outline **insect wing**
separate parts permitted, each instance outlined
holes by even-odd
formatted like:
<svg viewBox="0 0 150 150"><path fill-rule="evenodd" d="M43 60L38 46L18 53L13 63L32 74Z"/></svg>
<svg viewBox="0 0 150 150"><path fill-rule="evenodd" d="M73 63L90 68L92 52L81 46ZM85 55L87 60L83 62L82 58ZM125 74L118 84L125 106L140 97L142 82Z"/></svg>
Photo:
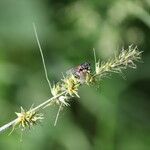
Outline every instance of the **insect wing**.
<svg viewBox="0 0 150 150"><path fill-rule="evenodd" d="M74 75L76 75L77 69L78 68L72 68L67 71L66 72L67 76Z"/></svg>

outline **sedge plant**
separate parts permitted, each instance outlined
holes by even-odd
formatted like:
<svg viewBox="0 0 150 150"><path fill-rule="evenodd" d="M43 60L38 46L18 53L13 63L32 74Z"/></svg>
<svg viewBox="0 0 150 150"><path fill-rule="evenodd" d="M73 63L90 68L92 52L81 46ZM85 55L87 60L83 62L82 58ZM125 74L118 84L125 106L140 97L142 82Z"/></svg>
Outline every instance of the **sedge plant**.
<svg viewBox="0 0 150 150"><path fill-rule="evenodd" d="M84 76L82 78L82 82L80 76L76 76L76 74L72 73L63 77L58 83L52 85L48 77L48 75L42 50L41 45L39 41L36 29L35 24L33 24L34 31L36 39L40 52L44 69L46 79L48 83L52 96L50 99L46 100L34 108L32 107L28 110L26 110L21 107L21 111L16 113L17 117L12 121L0 127L0 133L12 127L12 129L11 134L16 127L20 127L22 131L23 130L27 129L25 128L30 128L35 125L42 121L44 119L44 115L41 110L54 106L52 105L58 105L59 107L54 124L54 126L56 126L60 111L65 107L68 107L70 102L71 98L74 97L80 98L78 91L80 86L84 84L88 85L93 85L101 81L101 79L105 78L106 77L112 73L122 73L122 70L129 68L137 69L136 68L136 64L134 63L141 60L141 51L139 51L137 47L129 46L128 49L122 49L119 54L115 56L115 57L103 62L96 58L95 50L94 49L95 66L94 71L89 70L85 72L84 71Z"/></svg>

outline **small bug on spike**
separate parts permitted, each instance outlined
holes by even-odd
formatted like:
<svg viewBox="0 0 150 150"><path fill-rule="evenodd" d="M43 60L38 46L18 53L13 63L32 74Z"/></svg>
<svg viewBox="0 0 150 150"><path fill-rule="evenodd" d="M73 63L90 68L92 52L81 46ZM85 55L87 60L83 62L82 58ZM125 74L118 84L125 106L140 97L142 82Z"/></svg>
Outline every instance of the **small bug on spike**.
<svg viewBox="0 0 150 150"><path fill-rule="evenodd" d="M89 63L85 62L86 63L83 63L74 68L69 69L66 73L68 76L72 75L76 76L74 77L77 78L82 85L85 81L87 73L88 75L91 71L91 68Z"/></svg>

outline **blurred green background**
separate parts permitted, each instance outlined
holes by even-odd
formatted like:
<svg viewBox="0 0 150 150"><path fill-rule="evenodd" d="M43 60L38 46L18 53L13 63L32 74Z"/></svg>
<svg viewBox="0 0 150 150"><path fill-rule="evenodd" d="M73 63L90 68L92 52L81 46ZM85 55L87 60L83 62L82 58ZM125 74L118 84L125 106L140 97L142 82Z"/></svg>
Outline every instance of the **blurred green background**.
<svg viewBox="0 0 150 150"><path fill-rule="evenodd" d="M98 57L102 60L106 60L120 51L122 47L126 48L131 44L137 45L140 51L144 51L143 56L143 63L138 63L138 68L135 70L129 69L124 72L125 80L119 75L114 74L110 77L104 80L96 87L85 87L80 88L80 99L73 99L70 107L65 108L61 113L56 127L53 126L58 107L50 107L45 110L45 118L43 122L29 131L25 131L23 135L23 141L20 143L20 131L16 130L12 135L8 136L10 130L0 135L0 150L83 150L150 150L150 71L149 67L150 63L150 0L0 0L0 126L16 117L15 112L20 112L20 106L27 109L34 103L35 106L47 99L51 97L49 89L45 79L42 63L40 55L33 31L32 22L36 24L39 36L42 46L50 79L55 82L59 81L62 77L62 71L64 74L67 69L87 61L94 65L93 53L92 49L95 48Z"/></svg>

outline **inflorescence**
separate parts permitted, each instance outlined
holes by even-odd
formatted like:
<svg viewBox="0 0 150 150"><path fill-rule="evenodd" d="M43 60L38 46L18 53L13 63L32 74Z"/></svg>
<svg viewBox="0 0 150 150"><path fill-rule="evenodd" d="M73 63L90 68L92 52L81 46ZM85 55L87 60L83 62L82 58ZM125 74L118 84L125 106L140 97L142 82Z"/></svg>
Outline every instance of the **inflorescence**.
<svg viewBox="0 0 150 150"><path fill-rule="evenodd" d="M141 53L143 52L138 51L137 47L129 46L129 50L122 49L119 55L112 59L110 59L106 62L100 62L100 60L97 61L95 56L95 67L94 71L91 71L90 67L91 66L86 63L83 64L78 66L74 71L70 71L70 73L67 73L65 77L59 82L55 84L51 87L51 93L53 97L50 99L44 102L38 106L34 108L32 108L28 111L25 111L21 106L21 112L17 113L17 117L16 121L12 124L13 128L13 129L17 126L18 126L22 129L30 128L34 125L38 124L43 118L44 120L43 114L37 112L49 106L56 104L60 107L62 108L66 106L69 106L70 98L75 97L80 98L78 91L80 86L84 84L88 85L92 85L95 84L108 75L113 72L116 73L121 73L123 69L126 69L127 67L135 69L137 67L136 66L135 62L141 60ZM95 54L95 50L94 53Z"/></svg>

